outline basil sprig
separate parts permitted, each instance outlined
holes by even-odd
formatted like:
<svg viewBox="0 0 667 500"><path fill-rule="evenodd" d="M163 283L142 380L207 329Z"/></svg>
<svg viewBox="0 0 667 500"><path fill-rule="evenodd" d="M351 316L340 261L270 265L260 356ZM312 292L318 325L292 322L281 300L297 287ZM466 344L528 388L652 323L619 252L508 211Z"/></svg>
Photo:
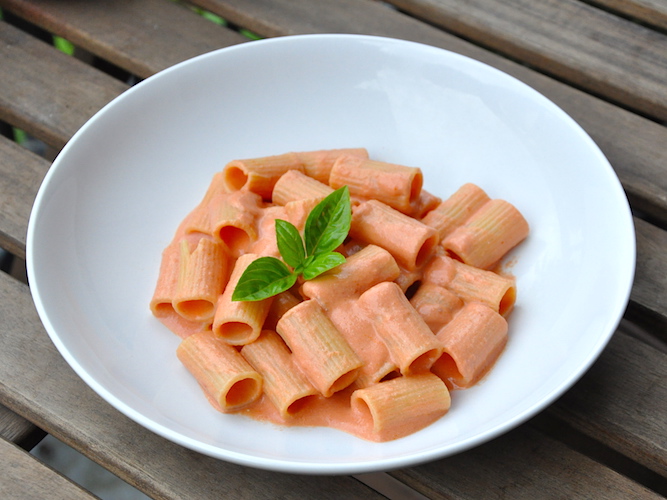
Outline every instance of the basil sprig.
<svg viewBox="0 0 667 500"><path fill-rule="evenodd" d="M344 241L349 231L351 222L351 209L349 191L346 185L324 198L310 213L306 221L303 240L296 226L287 221L276 219L275 226L278 249L283 260L268 256L261 257L252 262L246 269L239 280L232 296L232 301L256 301L270 297L289 289L295 284L298 276L302 275L304 279L310 280L331 269L345 262L345 257L334 250Z"/></svg>

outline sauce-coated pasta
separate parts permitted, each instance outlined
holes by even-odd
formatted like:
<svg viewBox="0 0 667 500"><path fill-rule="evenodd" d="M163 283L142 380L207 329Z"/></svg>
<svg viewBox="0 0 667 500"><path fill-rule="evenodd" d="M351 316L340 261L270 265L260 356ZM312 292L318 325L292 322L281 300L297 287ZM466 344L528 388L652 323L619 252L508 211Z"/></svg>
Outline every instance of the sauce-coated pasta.
<svg viewBox="0 0 667 500"><path fill-rule="evenodd" d="M371 441L388 441L414 433L446 415L452 403L451 391L464 389L478 382L493 366L508 340L508 322L517 295L515 280L493 271L502 258L528 235L528 225L521 213L507 201L492 199L476 185L455 186L450 197L443 200L423 189L421 169L374 160L363 147L292 153L229 162L212 180L203 199L184 219L164 253L150 307L155 317L182 339L177 354L216 410L289 426L329 426ZM292 288L273 297L253 302L234 302L230 298L242 271L254 260L264 256L280 257L274 228L276 219L288 221L302 232L309 212L327 195L344 184L351 193L352 217L348 238L338 251L346 257L346 262L307 282L300 278Z"/></svg>

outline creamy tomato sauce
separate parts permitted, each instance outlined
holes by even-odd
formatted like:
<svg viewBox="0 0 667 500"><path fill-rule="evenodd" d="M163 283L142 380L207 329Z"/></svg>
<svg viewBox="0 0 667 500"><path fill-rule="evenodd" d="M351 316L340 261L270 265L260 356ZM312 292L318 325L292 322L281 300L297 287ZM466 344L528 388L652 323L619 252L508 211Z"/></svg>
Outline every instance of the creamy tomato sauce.
<svg viewBox="0 0 667 500"><path fill-rule="evenodd" d="M351 229L351 241L340 250L348 257L345 264L310 282L299 282L291 291L296 298L294 303L305 300L315 301L361 362L350 385L326 398L317 392L297 400L282 414L266 393L232 413L283 426L331 427L370 441L387 441L409 435L429 425L443 416L450 407L449 390L464 389L476 383L488 373L505 346L506 336L499 310L507 303L510 312L515 299L514 286L506 297L482 296L485 282L494 283L491 288L501 289L503 284L472 271L460 271L433 234L437 224L427 225L421 217L429 211L436 223L439 199L422 191L420 181L405 200L406 211L421 203L423 210L415 213L424 240L432 242L399 255L412 239L410 222L398 221L393 229L393 243L397 245L396 252L363 238L364 200L353 198L353 225L357 224L358 237ZM275 219L287 220L303 231L306 219L318 200L299 200L280 206L261 196L247 192L220 192L223 175L217 174L203 200L179 225L171 245L165 251L159 280L151 305L152 312L167 328L184 340L194 335L207 337L212 330L212 321L193 321L181 317L171 305L169 298L179 280L175 243L184 241L193 249L203 237L222 243L229 252L226 272L228 280L235 260L242 254L280 256L275 235ZM432 352L440 356L433 366L431 359L414 363L416 374L398 366L386 337L380 338L378 324L383 316L371 315L359 299L362 293L383 282L397 283L402 301L407 301L425 279L435 286L446 288L460 298L452 302L445 320L423 325L427 332L445 344ZM445 338L446 330L442 324L453 320L470 302L483 304L498 315L496 333L484 334L469 345L455 334ZM403 407L407 416L398 411L377 415L395 400L408 401L405 388L427 379L434 380L447 396L436 404L425 403L421 412L409 412L408 406ZM224 220L215 219L224 229L211 232L206 226L213 210L217 214L238 213L241 221L239 228L225 229ZM377 231L377 224L393 220L393 212L383 209L366 222L380 239L392 233L392 227ZM379 386L387 391L379 404L366 398L369 390ZM308 379L307 371L312 369L312 359L307 359L293 366L304 379ZM370 257L365 256L362 267L355 267L355 257L372 247L381 249ZM204 391L211 405L219 411L226 412L222 405L227 403ZM504 268L495 267L493 275L508 276L511 265L506 264ZM243 398L243 383L236 387L234 397ZM403 316L385 314L402 325ZM433 304L424 303L424 314L434 309ZM478 204L483 207L488 198L484 192ZM404 392L393 393L394 388L401 384ZM226 349L235 349L242 356L242 345ZM419 406L420 402L415 398L409 406ZM470 356L471 346L476 342L475 353ZM413 313L419 306L407 306ZM260 175L254 181L264 183ZM479 345L488 341L492 346Z"/></svg>

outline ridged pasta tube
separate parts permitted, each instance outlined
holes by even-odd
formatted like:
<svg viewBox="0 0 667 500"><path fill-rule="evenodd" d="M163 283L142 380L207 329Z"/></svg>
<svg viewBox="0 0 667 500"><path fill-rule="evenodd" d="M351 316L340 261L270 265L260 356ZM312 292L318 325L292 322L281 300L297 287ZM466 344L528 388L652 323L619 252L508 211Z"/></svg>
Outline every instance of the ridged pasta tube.
<svg viewBox="0 0 667 500"><path fill-rule="evenodd" d="M255 401L262 393L262 377L239 353L235 348L223 342L210 331L206 330L189 336L181 342L177 350L177 357L197 380L207 396L221 411L232 412L240 409Z"/></svg>
<svg viewBox="0 0 667 500"><path fill-rule="evenodd" d="M263 376L263 388L264 392L284 418L288 418L298 412L309 398L319 393L295 365L291 353L280 336L274 331L264 330L256 340L242 348L241 355Z"/></svg>
<svg viewBox="0 0 667 500"><path fill-rule="evenodd" d="M444 383L436 376L427 372L422 374L400 377L364 388L357 390L352 394L351 401L352 408L363 415L370 415L373 433L380 442L395 439L409 434L431 423L446 414L451 404L450 394Z"/></svg>
<svg viewBox="0 0 667 500"><path fill-rule="evenodd" d="M295 306L285 313L277 324L277 330L293 353L295 361L307 376L312 384L326 397L349 386L356 378L362 363L345 339L335 327L315 300L307 300Z"/></svg>
<svg viewBox="0 0 667 500"><path fill-rule="evenodd" d="M359 304L366 312L371 319L376 335L383 341L389 352L391 358L399 368L402 374L406 375L428 370L431 366L440 356L442 352L442 347L436 340L435 336L423 319L410 303L398 285L392 282L383 282L371 288L360 296Z"/></svg>
<svg viewBox="0 0 667 500"><path fill-rule="evenodd" d="M464 225L457 228L442 241L443 246L450 256L466 264L483 269L487 269L498 262L507 252L527 237L529 230L528 224L520 212L511 204L504 200L496 199L486 203L470 217Z"/></svg>
<svg viewBox="0 0 667 500"><path fill-rule="evenodd" d="M245 254L237 259L224 292L219 296L212 328L214 333L231 345L244 345L254 341L260 335L264 322L272 303L273 297L257 301L232 301L231 298L234 290L242 274L252 261L260 257L255 254Z"/></svg>
<svg viewBox="0 0 667 500"><path fill-rule="evenodd" d="M504 318L490 308L480 303L470 302L445 326L436 335L438 341L444 348L443 354L434 364L431 369L435 374L442 378L450 388L466 388L475 384L493 365L505 347L507 340L508 325Z"/></svg>

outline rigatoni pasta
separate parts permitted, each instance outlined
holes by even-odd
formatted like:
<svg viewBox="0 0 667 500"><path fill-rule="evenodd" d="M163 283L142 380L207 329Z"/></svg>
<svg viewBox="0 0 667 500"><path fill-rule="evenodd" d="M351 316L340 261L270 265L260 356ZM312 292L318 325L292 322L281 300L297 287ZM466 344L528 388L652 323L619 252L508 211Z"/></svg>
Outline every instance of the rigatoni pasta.
<svg viewBox="0 0 667 500"><path fill-rule="evenodd" d="M388 250L402 266L409 270L413 270L425 263L432 254L438 242L438 237L435 230L379 201L375 200L368 200L353 208L353 214L352 225L350 231L351 236L367 243L375 244Z"/></svg>
<svg viewBox="0 0 667 500"><path fill-rule="evenodd" d="M270 330L264 330L255 341L243 347L241 351L242 356L262 375L264 392L273 403L283 417L288 418L302 409L306 401L318 393L315 388L295 365L292 354L278 334Z"/></svg>
<svg viewBox="0 0 667 500"><path fill-rule="evenodd" d="M245 345L254 341L260 334L266 318L270 309L273 298L269 298L261 301L251 302L238 302L232 301L231 297L235 287L243 272L259 256L254 254L245 254L237 259L230 278L223 293L218 298L212 329L214 333L231 345Z"/></svg>
<svg viewBox="0 0 667 500"><path fill-rule="evenodd" d="M179 359L196 379L211 402L222 411L227 412L238 410L249 405L261 395L263 379L238 352L235 348L222 341L210 331L204 331L189 336L180 343L176 352Z"/></svg>
<svg viewBox="0 0 667 500"><path fill-rule="evenodd" d="M442 244L449 255L471 266L487 269L498 262L510 249L525 239L529 231L528 223L519 211L511 204L504 200L496 199L489 201L483 205L461 226L456 229L443 240Z"/></svg>
<svg viewBox="0 0 667 500"><path fill-rule="evenodd" d="M316 301L305 301L288 310L282 318L278 321L276 329L291 350L299 365L312 383L323 396L328 397L352 384L358 375L362 362L330 320Z"/></svg>
<svg viewBox="0 0 667 500"><path fill-rule="evenodd" d="M423 182L423 177L420 169L406 166L372 160L350 155L343 155L337 159L332 168L329 179L329 184L335 189L347 185L352 195L366 200L371 199L378 200L404 213L409 213L414 205L419 199Z"/></svg>
<svg viewBox="0 0 667 500"><path fill-rule="evenodd" d="M433 372L444 380L450 388L467 388L476 383L494 363L504 348L507 341L508 324L505 319L496 312L484 305L476 302L472 302L465 305L458 314L437 333L436 337L443 347L444 352L441 358L436 361L432 368Z"/></svg>
<svg viewBox="0 0 667 500"><path fill-rule="evenodd" d="M507 320L517 299L516 280L499 272L498 262L528 235L528 224L517 208L503 200L493 199L479 186L466 183L445 199L424 190L421 169L372 159L363 147L288 153L228 162L213 178L203 198L179 225L172 240L164 249L150 306L152 314L182 339L175 354L196 380L215 409L284 425L331 426L372 441L386 441L412 434L447 414L452 402L452 393L480 382L504 350L509 333ZM275 226L278 219L292 224L296 231L303 232L309 215L322 199L341 186L348 186L352 199L350 232L338 249L346 261L310 280L290 281L277 296L247 302L231 300L244 269L262 257L281 257Z"/></svg>

